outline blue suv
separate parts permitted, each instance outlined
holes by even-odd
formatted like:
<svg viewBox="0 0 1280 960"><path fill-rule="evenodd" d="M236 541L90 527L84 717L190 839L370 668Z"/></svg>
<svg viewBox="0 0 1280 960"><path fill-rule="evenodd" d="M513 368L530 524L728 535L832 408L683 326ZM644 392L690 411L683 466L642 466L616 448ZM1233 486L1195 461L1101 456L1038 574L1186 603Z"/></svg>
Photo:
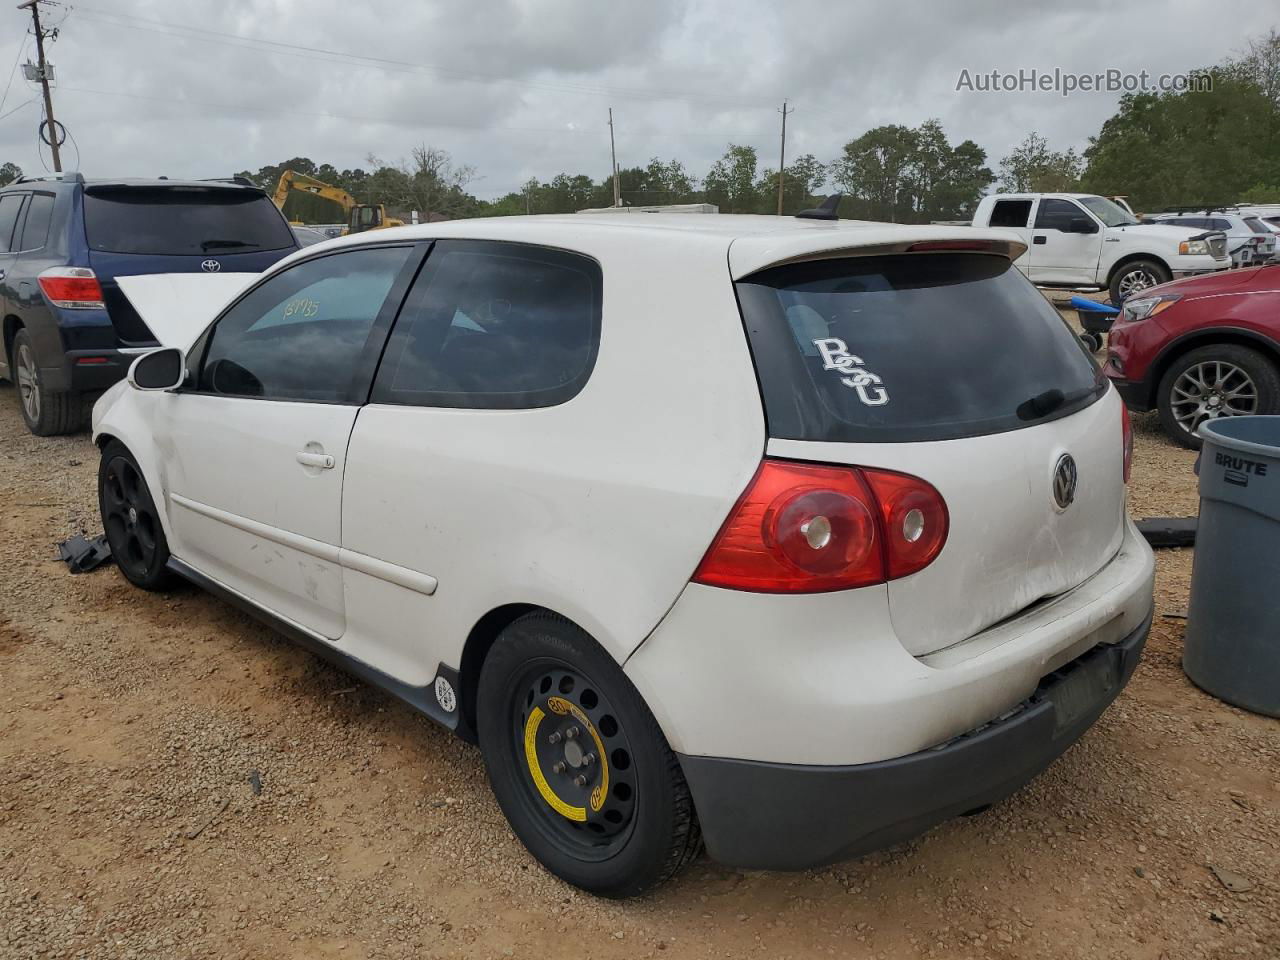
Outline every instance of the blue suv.
<svg viewBox="0 0 1280 960"><path fill-rule="evenodd" d="M125 375L134 356L158 345L156 339L121 292L115 278L129 275L187 272L259 272L300 247L286 220L264 191L245 180L85 180L79 173L20 180L0 189L0 378L15 381L24 419L31 432L42 437L79 430L94 398Z"/></svg>

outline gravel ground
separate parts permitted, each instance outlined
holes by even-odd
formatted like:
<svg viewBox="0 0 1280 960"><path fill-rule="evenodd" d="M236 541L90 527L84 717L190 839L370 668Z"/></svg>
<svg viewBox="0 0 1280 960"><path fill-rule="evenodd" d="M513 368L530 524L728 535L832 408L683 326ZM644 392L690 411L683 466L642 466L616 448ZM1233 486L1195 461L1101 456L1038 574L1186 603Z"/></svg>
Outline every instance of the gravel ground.
<svg viewBox="0 0 1280 960"><path fill-rule="evenodd" d="M0 768L0 958L373 957L793 957L1280 958L1280 723L1227 707L1191 687L1179 668L1185 603L1192 551L1163 551L1159 559L1156 624L1135 680L1094 729L1030 787L985 814L943 825L915 842L826 870L789 875L728 870L702 859L681 878L644 899L618 904L585 897L541 871L509 832L488 790L478 753L393 701L299 651L231 608L190 588L155 596L131 589L113 567L73 578L53 559L55 542L79 531L96 532L96 452L86 435L39 441L23 429L11 387L0 391ZM1192 454L1165 441L1152 417L1140 417L1131 500L1134 515L1187 515L1197 510ZM1233 893L1212 873L1214 867L1242 877L1252 889Z"/></svg>

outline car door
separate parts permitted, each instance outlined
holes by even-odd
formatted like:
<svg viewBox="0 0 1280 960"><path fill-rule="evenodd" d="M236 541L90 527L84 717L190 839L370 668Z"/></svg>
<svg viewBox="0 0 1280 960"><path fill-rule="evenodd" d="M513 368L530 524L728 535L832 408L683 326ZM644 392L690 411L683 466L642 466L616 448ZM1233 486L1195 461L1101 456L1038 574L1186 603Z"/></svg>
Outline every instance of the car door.
<svg viewBox="0 0 1280 960"><path fill-rule="evenodd" d="M289 621L331 640L342 635L345 625L342 569L339 561L342 479L351 429L368 390L390 323L423 251L411 244L362 246L304 259L271 276L232 304L192 348L187 386L165 397L154 418L158 448L167 450L165 483L173 554L183 562Z"/></svg>
<svg viewBox="0 0 1280 960"><path fill-rule="evenodd" d="M1042 198L1039 203L1035 218L1030 251L1032 280L1042 283L1092 283L1096 276L1102 241L1102 232L1097 222L1081 207L1072 201L1059 198Z"/></svg>
<svg viewBox="0 0 1280 960"><path fill-rule="evenodd" d="M16 246L16 229L26 193L10 192L0 195L0 314L8 316L15 311L18 298L15 277L11 276L16 257L13 251ZM9 358L6 350L0 348L0 378L11 379L12 374L9 368Z"/></svg>
<svg viewBox="0 0 1280 960"><path fill-rule="evenodd" d="M1028 275L1031 265L1030 255L1031 235L1030 225L1035 201L1029 198L1010 198L995 200L988 223L989 227L1006 229L1017 234L1021 242L1028 247L1014 262L1015 267Z"/></svg>
<svg viewBox="0 0 1280 960"><path fill-rule="evenodd" d="M578 254L515 243L455 240L437 242L406 300L381 362L369 404L359 413L348 454L342 506L348 629L342 645L356 657L410 685L426 686L441 663L457 667L460 642L482 614L513 599L503 585L520 584L520 599L532 603L548 600L548 583L567 567L561 552L573 549L558 535L557 503L577 502L580 515L595 517L609 502L575 464L591 453L581 448L582 423L592 408L571 401L588 381L600 338L602 273L595 260Z"/></svg>

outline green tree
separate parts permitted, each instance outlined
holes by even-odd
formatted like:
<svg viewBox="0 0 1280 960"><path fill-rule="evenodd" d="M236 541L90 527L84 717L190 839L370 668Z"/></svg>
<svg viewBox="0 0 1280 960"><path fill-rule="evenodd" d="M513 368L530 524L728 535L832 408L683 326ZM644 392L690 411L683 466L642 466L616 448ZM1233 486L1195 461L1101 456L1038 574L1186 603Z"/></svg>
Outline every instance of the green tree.
<svg viewBox="0 0 1280 960"><path fill-rule="evenodd" d="M19 179L23 176L23 172L21 168L12 162L5 162L0 167L0 187Z"/></svg>
<svg viewBox="0 0 1280 960"><path fill-rule="evenodd" d="M1047 139L1032 131L1000 164L1000 187L1009 192L1068 192L1077 189L1083 170L1083 159L1071 148L1063 152L1051 151Z"/></svg>
<svg viewBox="0 0 1280 960"><path fill-rule="evenodd" d="M730 144L725 155L713 164L704 181L704 194L706 202L716 204L722 213L756 213L762 208L762 199L757 176L757 154L754 147Z"/></svg>
<svg viewBox="0 0 1280 960"><path fill-rule="evenodd" d="M1178 93L1125 95L1116 114L1105 122L1084 153L1088 164L1082 181L1086 189L1105 194L1126 194L1137 210L1156 210L1175 204L1218 204L1235 202L1247 189L1276 180L1275 159L1280 152L1280 108L1256 81L1229 74L1216 76L1211 89Z"/></svg>
<svg viewBox="0 0 1280 960"><path fill-rule="evenodd" d="M840 156L831 165L832 178L852 200L845 213L871 221L924 222L935 219L956 219L972 208L994 178L986 163L985 151L969 140L952 147L938 120L926 120L919 128L891 125L875 128L846 144Z"/></svg>
<svg viewBox="0 0 1280 960"><path fill-rule="evenodd" d="M819 162L813 154L807 154L799 157L785 167L783 186L783 214L793 214L814 205L823 185L827 182L829 174L826 166ZM777 170L767 168L760 176L756 187L761 199L761 207L758 212L777 213Z"/></svg>

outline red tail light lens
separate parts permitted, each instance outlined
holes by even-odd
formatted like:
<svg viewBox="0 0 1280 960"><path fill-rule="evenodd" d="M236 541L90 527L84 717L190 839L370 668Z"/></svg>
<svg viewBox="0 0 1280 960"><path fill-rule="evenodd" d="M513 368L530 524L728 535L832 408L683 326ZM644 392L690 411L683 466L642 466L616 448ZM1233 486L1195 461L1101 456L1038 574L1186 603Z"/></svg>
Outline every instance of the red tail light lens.
<svg viewBox="0 0 1280 960"><path fill-rule="evenodd" d="M93 269L81 267L56 267L43 271L38 278L40 286L45 295L54 306L66 309L104 309L104 303L101 289Z"/></svg>
<svg viewBox="0 0 1280 960"><path fill-rule="evenodd" d="M754 592L787 593L825 592L876 584L917 571L932 562L942 548L947 534L947 511L941 497L933 487L916 477L864 468L815 465L765 459L692 577L698 583Z"/></svg>
<svg viewBox="0 0 1280 960"><path fill-rule="evenodd" d="M1121 405L1122 427L1123 471L1123 480L1126 485L1130 481L1133 450L1133 435L1130 415L1126 405L1122 401Z"/></svg>
<svg viewBox="0 0 1280 960"><path fill-rule="evenodd" d="M864 474L878 500L884 527L889 580L904 577L925 567L937 556L946 540L949 528L949 516L944 500L933 487L918 478L905 474L863 469Z"/></svg>

